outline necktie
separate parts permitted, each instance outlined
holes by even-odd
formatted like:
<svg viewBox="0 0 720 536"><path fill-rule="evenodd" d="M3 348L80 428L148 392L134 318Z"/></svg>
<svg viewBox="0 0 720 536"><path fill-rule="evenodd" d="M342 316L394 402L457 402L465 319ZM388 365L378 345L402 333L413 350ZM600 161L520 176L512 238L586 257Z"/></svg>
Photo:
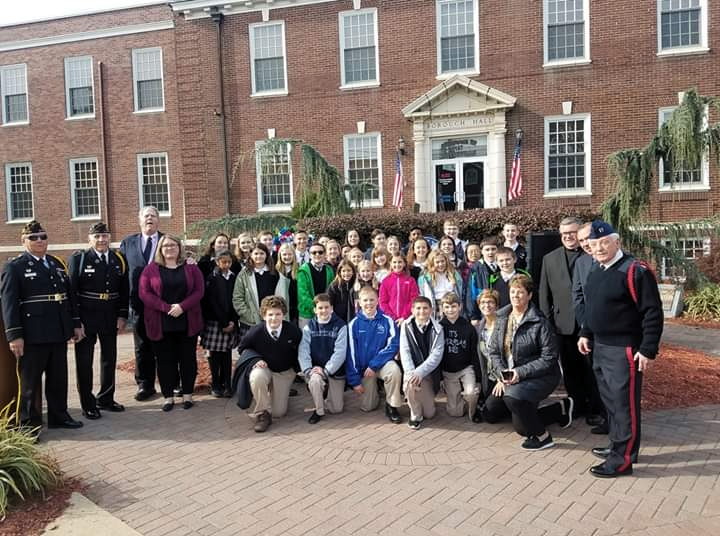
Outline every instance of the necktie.
<svg viewBox="0 0 720 536"><path fill-rule="evenodd" d="M143 256L146 264L150 263L150 259L152 251L152 237L149 237L146 244L145 248L143 252Z"/></svg>
<svg viewBox="0 0 720 536"><path fill-rule="evenodd" d="M103 264L103 265L107 265L106 253L102 253L101 256L101 260Z"/></svg>
<svg viewBox="0 0 720 536"><path fill-rule="evenodd" d="M277 341L278 339L278 334L277 330L273 330L271 331L271 335L273 339L273 340Z"/></svg>

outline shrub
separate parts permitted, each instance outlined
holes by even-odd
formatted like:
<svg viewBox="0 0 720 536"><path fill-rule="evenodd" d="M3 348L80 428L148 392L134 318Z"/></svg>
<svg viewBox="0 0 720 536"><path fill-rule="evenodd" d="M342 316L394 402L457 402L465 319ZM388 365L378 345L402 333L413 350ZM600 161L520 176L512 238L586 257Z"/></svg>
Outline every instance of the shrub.
<svg viewBox="0 0 720 536"><path fill-rule="evenodd" d="M335 216L331 218L310 218L299 221L299 225L317 236L324 235L343 240L348 229L357 229L365 243L369 242L370 234L374 228L381 228L389 235L395 235L405 240L411 227L419 226L428 234L438 237L442 235L443 222L450 217L458 222L461 237L467 240L480 240L487 235L499 235L505 222L517 223L523 233L553 229L557 229L560 221L564 216L575 215L584 220L589 220L597 217L597 213L586 209L576 209L565 207L503 208L495 209L478 209L459 212L419 213L400 212L387 210Z"/></svg>
<svg viewBox="0 0 720 536"><path fill-rule="evenodd" d="M713 283L720 284L720 239L715 238L711 240L710 249L710 254L696 259L696 268L702 273Z"/></svg>
<svg viewBox="0 0 720 536"><path fill-rule="evenodd" d="M0 413L0 519L5 517L9 501L14 497L23 500L30 494L38 492L42 493L46 490L58 485L61 481L60 473L55 461L39 450L37 446L34 431L26 428L18 428L14 426L14 415L10 414L12 405L7 405Z"/></svg>
<svg viewBox="0 0 720 536"><path fill-rule="evenodd" d="M685 313L692 318L698 320L711 320L720 321L720 285L716 284L709 284L692 294L685 297Z"/></svg>

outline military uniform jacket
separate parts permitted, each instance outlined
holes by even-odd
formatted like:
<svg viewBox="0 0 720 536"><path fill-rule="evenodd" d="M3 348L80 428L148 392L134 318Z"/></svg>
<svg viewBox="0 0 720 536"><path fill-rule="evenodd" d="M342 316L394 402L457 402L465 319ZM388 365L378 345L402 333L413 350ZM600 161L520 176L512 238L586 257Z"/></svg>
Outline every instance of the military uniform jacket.
<svg viewBox="0 0 720 536"><path fill-rule="evenodd" d="M117 328L117 318L128 318L129 284L127 264L122 254L114 250L107 250L107 264L103 263L96 252L91 248L86 250L75 252L69 259L70 282L77 301L80 319L87 333L101 333L114 332Z"/></svg>
<svg viewBox="0 0 720 536"><path fill-rule="evenodd" d="M46 253L47 267L27 252L5 264L0 281L0 293L2 304L2 311L8 341L23 338L26 344L38 344L64 342L73 336L73 327L79 327L79 321L65 264L58 258Z"/></svg>

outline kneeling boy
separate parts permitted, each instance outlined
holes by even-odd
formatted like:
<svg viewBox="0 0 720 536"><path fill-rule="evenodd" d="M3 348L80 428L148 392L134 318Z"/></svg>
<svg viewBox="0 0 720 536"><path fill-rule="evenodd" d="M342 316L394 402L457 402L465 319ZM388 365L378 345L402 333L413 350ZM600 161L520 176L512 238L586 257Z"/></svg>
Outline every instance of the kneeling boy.
<svg viewBox="0 0 720 536"><path fill-rule="evenodd" d="M315 408L308 422L314 424L320 421L325 414L326 408L329 413L340 413L343 409L343 396L345 385L345 361L347 350L347 327L344 321L335 314L328 294L322 293L313 298L315 317L303 328L302 339L299 350L299 363L314 402Z"/></svg>
<svg viewBox="0 0 720 536"><path fill-rule="evenodd" d="M386 415L394 424L401 423L401 418L397 409L402 405L401 389L402 373L394 358L398 351L398 334L393 320L379 311L377 307L378 301L377 291L372 286L365 286L359 292L360 310L355 318L348 325L348 352L346 361L347 381L356 393L362 396L360 409L367 412L376 409L379 403L377 379L383 380L386 396Z"/></svg>
<svg viewBox="0 0 720 536"><path fill-rule="evenodd" d="M407 425L413 429L418 429L423 419L435 417L435 407L434 398L439 386L438 366L442 360L444 347L444 334L442 326L432 318L432 305L429 299L423 296L419 296L414 299L412 306L412 316L404 321L401 326L400 337L400 356L404 371L404 388L410 410L410 419Z"/></svg>
<svg viewBox="0 0 720 536"><path fill-rule="evenodd" d="M256 405L250 415L256 419L255 432L265 432L272 422L272 417L282 417L287 413L289 393L296 374L296 368L298 364L298 350L302 335L301 331L294 325L283 319L288 309L284 299L277 296L266 296L261 303L261 314L264 322L256 324L243 336L239 348L241 354L247 350L254 351L260 358L253 366L249 375L250 389Z"/></svg>

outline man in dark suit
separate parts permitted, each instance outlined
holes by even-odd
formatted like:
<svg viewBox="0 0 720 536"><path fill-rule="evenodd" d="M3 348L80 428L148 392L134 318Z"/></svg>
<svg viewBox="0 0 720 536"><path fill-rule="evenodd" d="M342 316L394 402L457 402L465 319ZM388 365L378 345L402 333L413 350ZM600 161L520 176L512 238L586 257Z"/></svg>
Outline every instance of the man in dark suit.
<svg viewBox="0 0 720 536"><path fill-rule="evenodd" d="M6 334L10 349L19 361L20 385L20 421L24 426L37 427L42 424L42 416L35 403L44 373L45 378L49 428L79 428L84 424L72 418L67 411L68 374L67 369L67 341L73 338L76 342L83 337L79 319L75 313L74 300L65 264L62 260L47 253L48 235L39 222L31 221L22 229L22 240L25 251L5 265L0 281L0 293Z"/></svg>
<svg viewBox="0 0 720 536"><path fill-rule="evenodd" d="M566 217L560 223L559 229L562 245L544 256L542 263L539 291L539 304L542 311L555 327L558 338L564 385L568 394L575 402L575 412L578 416L591 413L592 375L587 362L579 352L577 346L579 330L572 298L572 277L576 260L584 253L578 244L577 232L582 222L577 217Z"/></svg>
<svg viewBox="0 0 720 536"><path fill-rule="evenodd" d="M154 258L159 239L163 235L158 231L159 223L159 212L155 206L146 206L139 211L139 220L141 232L125 237L120 244L120 250L128 263L130 301L130 316L134 325L135 365L135 377L138 388L135 399L139 401L147 400L155 394L156 359L153 351L151 342L148 338L145 331L143 312L143 304L139 297L139 279L144 268Z"/></svg>
<svg viewBox="0 0 720 536"><path fill-rule="evenodd" d="M72 288L77 300L80 318L85 337L75 345L77 381L83 415L89 419L97 419L101 417L100 409L116 412L124 411L124 407L114 400L115 384L115 370L117 359L117 333L125 328L128 315L129 285L127 264L121 253L110 249L110 231L105 223L100 222L91 226L88 234L90 248L74 253L69 260L69 269ZM92 395L93 379L93 362L94 346L99 337L101 350L100 364L101 374L101 387L97 397Z"/></svg>

